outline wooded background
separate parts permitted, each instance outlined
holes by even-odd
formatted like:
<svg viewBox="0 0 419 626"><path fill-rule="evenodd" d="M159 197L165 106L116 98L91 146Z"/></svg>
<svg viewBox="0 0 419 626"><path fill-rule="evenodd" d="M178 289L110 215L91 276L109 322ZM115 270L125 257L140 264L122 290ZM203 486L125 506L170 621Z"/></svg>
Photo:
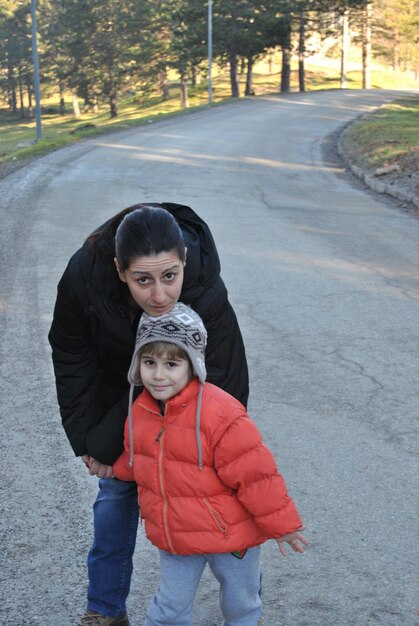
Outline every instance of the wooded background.
<svg viewBox="0 0 419 626"><path fill-rule="evenodd" d="M128 93L143 97L158 92L163 99L167 97L169 77L175 75L180 84L182 105L188 106L188 86L208 78L208 2L198 0L37 0L38 42L42 95L59 93L61 114L65 113L65 95L72 94L74 116L79 115L79 97L87 110L95 110L102 103L107 102L111 118L118 115L118 99ZM388 67L417 74L419 66L419 0L231 0L212 0L213 59L221 67L228 68L232 97L239 97L238 72L246 72L245 96L253 94L252 71L254 62L278 49L281 53L281 70L278 91L290 91L291 57L298 55L299 91L305 91L305 60L328 44L328 54L340 58L342 88L346 86L347 59L351 45L357 45L362 51L363 88L369 88L371 64L373 59ZM32 117L34 105L31 24L31 0L0 0L0 96L7 107L19 118Z"/></svg>

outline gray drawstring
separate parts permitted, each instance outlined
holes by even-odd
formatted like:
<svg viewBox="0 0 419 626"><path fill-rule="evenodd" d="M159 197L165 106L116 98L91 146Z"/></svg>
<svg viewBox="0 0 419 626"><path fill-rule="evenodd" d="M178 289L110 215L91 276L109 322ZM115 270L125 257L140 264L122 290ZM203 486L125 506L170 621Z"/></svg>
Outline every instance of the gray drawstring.
<svg viewBox="0 0 419 626"><path fill-rule="evenodd" d="M132 384L130 385L129 398L128 420L129 430L129 441L130 449L129 466L131 467L133 466L134 452L134 443L133 430L132 407L133 401L134 385Z"/></svg>
<svg viewBox="0 0 419 626"><path fill-rule="evenodd" d="M202 446L200 429L201 417L201 411L202 397L204 386L200 381L199 389L197 405L196 416L196 436L198 451L198 461L199 469L201 470L203 469L202 452Z"/></svg>

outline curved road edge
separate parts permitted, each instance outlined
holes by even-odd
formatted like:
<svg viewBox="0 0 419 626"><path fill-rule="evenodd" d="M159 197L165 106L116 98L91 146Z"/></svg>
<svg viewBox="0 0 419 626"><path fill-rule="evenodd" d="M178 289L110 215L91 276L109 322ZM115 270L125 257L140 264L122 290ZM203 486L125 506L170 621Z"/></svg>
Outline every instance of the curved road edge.
<svg viewBox="0 0 419 626"><path fill-rule="evenodd" d="M373 191L379 194L385 194L403 203L407 203L413 207L415 215L419 216L419 196L415 192L401 184L393 182L388 183L378 179L372 174L360 166L356 158L344 146L344 139L345 135L351 127L365 117L371 115L371 111L346 125L339 135L337 145L337 151L345 166L351 170L354 175L358 178Z"/></svg>

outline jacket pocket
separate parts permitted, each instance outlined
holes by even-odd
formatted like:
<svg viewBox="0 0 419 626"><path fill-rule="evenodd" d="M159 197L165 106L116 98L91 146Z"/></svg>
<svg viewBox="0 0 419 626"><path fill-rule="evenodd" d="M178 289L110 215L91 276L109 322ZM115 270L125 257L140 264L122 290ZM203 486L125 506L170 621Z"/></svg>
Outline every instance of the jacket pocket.
<svg viewBox="0 0 419 626"><path fill-rule="evenodd" d="M212 506L207 498L203 498L202 501L212 517L216 524L218 530L226 536L227 535L228 527L222 517L216 509Z"/></svg>

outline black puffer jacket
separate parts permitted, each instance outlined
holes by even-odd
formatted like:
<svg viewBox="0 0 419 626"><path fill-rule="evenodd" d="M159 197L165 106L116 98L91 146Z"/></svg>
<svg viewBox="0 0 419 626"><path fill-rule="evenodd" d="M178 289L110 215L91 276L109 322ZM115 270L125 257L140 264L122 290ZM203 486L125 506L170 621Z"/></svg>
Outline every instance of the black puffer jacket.
<svg viewBox="0 0 419 626"><path fill-rule="evenodd" d="M49 334L56 380L57 394L64 429L76 455L88 454L105 464L112 464L123 450L123 431L128 408L128 385L127 374L133 351L138 320L131 324L128 303L129 292L126 284L119 280L113 261L114 232L105 244L106 254L88 240L72 257L59 283L52 325ZM248 394L248 371L242 338L235 314L228 300L227 290L221 278L219 257L209 227L187 206L163 203L159 205L172 213L182 228L188 252L183 285L180 300L195 309L203 319L208 332L206 364L209 381L226 390L246 405Z"/></svg>

